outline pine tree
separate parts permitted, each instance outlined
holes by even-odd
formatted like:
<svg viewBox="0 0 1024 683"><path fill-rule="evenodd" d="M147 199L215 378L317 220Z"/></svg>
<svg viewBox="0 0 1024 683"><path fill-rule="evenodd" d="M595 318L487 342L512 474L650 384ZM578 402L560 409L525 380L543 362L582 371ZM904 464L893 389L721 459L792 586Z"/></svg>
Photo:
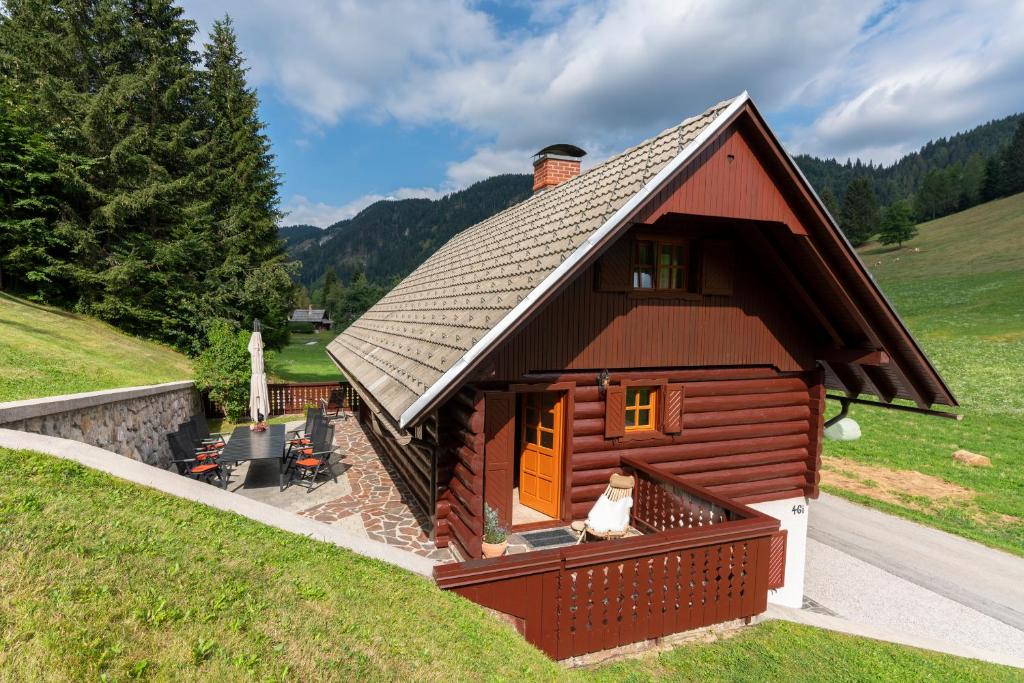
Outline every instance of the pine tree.
<svg viewBox="0 0 1024 683"><path fill-rule="evenodd" d="M840 211L838 201L830 189L827 187L821 192L820 197L822 202L829 213L835 220L839 221Z"/></svg>
<svg viewBox="0 0 1024 683"><path fill-rule="evenodd" d="M880 208L869 177L862 175L850 182L844 195L841 211L840 225L847 237L854 246L858 246L868 241L878 230L880 219Z"/></svg>
<svg viewBox="0 0 1024 683"><path fill-rule="evenodd" d="M913 220L912 212L909 203L905 200L900 200L887 207L883 216L881 230L879 234L879 241L884 245L897 244L900 248L904 242L909 240L916 236L918 230Z"/></svg>
<svg viewBox="0 0 1024 683"><path fill-rule="evenodd" d="M980 191L980 197L981 201L990 201L996 199L1001 195L1002 180L1002 155L996 154L989 158L986 164L984 176Z"/></svg>
<svg viewBox="0 0 1024 683"><path fill-rule="evenodd" d="M214 23L203 57L206 74L205 112L210 125L210 138L202 154L205 163L203 184L221 261L207 272L208 306L213 317L228 318L247 328L253 317L263 320L263 333L268 346L279 346L287 341L287 315L291 290L289 270L285 262L284 248L277 235L279 181L263 124L259 118L257 93L247 86L245 64L229 16Z"/></svg>
<svg viewBox="0 0 1024 683"><path fill-rule="evenodd" d="M1023 118L1016 130L1013 138L1003 154L1002 163L1000 189L1003 196L1024 192L1024 119Z"/></svg>

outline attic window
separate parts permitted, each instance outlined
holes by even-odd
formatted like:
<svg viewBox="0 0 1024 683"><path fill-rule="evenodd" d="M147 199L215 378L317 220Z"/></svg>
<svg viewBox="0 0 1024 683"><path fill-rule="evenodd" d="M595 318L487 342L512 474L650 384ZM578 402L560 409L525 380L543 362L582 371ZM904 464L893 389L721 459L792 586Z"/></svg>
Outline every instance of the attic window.
<svg viewBox="0 0 1024 683"><path fill-rule="evenodd" d="M686 241L638 239L635 243L633 265L633 288L640 289L684 290L688 287L686 269L688 261Z"/></svg>

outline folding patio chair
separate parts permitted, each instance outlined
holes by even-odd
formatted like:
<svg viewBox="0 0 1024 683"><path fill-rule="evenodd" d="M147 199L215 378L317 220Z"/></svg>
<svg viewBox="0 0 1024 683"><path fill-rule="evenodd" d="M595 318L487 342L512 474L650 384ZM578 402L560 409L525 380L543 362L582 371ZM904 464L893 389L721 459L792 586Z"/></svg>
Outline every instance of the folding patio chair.
<svg viewBox="0 0 1024 683"><path fill-rule="evenodd" d="M167 434L173 457L172 462L180 474L209 483L216 477L222 487L226 488L228 482L223 469L214 456L210 454L192 452L186 440L188 435L180 431Z"/></svg>
<svg viewBox="0 0 1024 683"><path fill-rule="evenodd" d="M196 414L192 416L191 421L196 435L202 443L212 443L217 444L217 447L223 447L226 435L225 433L211 433L208 424L205 414Z"/></svg>
<svg viewBox="0 0 1024 683"><path fill-rule="evenodd" d="M334 435L335 429L333 425L322 425L317 431L311 446L297 451L298 458L294 463L289 482L297 481L301 485L307 487L307 493L317 487L316 480L321 473L326 471L336 483L337 477L330 462L330 458L334 451Z"/></svg>
<svg viewBox="0 0 1024 683"><path fill-rule="evenodd" d="M214 454L218 454L224 448L224 441L216 439L204 439L198 435L195 423L191 421L179 424L179 432L191 446L194 453L207 455Z"/></svg>

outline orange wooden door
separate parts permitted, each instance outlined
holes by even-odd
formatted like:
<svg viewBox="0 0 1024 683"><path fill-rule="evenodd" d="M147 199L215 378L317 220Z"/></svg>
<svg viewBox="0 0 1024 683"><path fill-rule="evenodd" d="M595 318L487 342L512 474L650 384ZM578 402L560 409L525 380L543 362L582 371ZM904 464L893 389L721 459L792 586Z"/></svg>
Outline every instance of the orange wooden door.
<svg viewBox="0 0 1024 683"><path fill-rule="evenodd" d="M563 405L562 394L553 392L528 392L521 395L522 420L520 479L519 483L520 503L554 518L560 518L560 511L563 468L562 462L563 442Z"/></svg>

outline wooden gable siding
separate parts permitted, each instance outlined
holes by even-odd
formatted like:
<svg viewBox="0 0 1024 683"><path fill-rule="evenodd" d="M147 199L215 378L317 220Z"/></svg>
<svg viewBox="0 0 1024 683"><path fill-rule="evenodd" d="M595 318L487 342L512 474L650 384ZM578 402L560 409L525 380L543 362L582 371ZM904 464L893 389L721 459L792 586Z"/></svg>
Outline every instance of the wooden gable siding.
<svg viewBox="0 0 1024 683"><path fill-rule="evenodd" d="M794 234L808 234L792 206L779 190L777 185L751 146L742 127L734 127L727 130L702 152L690 165L662 190L648 201L634 221L641 223L653 223L667 213L693 214L726 218L779 222L787 225Z"/></svg>
<svg viewBox="0 0 1024 683"><path fill-rule="evenodd" d="M682 367L738 365L770 365L786 372L814 368L814 333L810 333L772 281L763 276L755 253L737 244L736 269L732 296L678 297L595 291L593 269L588 269L532 321L497 351L488 378L513 381L532 371L551 370ZM614 249L628 249L628 242L613 245Z"/></svg>

